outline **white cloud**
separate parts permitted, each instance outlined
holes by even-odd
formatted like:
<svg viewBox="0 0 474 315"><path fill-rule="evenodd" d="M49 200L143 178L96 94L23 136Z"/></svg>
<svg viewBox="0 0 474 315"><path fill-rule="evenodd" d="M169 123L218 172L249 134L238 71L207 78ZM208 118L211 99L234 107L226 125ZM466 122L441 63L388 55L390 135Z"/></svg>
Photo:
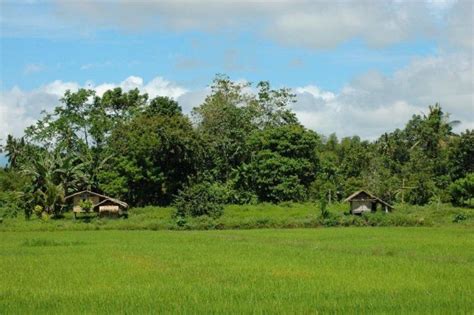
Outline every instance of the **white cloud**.
<svg viewBox="0 0 474 315"><path fill-rule="evenodd" d="M8 134L12 134L16 136L22 135L24 128L32 124L40 114L42 109L51 109L58 101L58 96L44 91L43 88L31 91L24 91L15 86L10 91L0 92L0 139L5 139Z"/></svg>
<svg viewBox="0 0 474 315"><path fill-rule="evenodd" d="M177 98L177 100L179 104L182 108L183 112L188 113L190 113L194 107L198 106L203 103L206 97L210 92L210 88L204 88L206 89L201 89L190 91L184 94Z"/></svg>
<svg viewBox="0 0 474 315"><path fill-rule="evenodd" d="M74 91L78 90L81 86L77 83L73 82L64 82L60 80L56 80L36 90L39 93L43 93L56 96L58 98L64 95L64 93L68 90Z"/></svg>
<svg viewBox="0 0 474 315"><path fill-rule="evenodd" d="M469 0L462 0L455 3L449 11L447 15L447 26L444 31L444 39L445 37L449 45L454 45L454 47L459 47L468 51L473 52L474 44L474 2Z"/></svg>
<svg viewBox="0 0 474 315"><path fill-rule="evenodd" d="M161 77L156 77L143 87L143 90L148 93L150 97L154 97L159 95L162 96L167 96L175 99L187 92L187 90L168 81Z"/></svg>
<svg viewBox="0 0 474 315"><path fill-rule="evenodd" d="M320 98L325 101L330 101L334 99L335 98L335 94L331 92L326 91L322 91L316 86L312 85L308 85L308 86L296 88L295 92L302 94L303 93L308 93L314 97L315 99Z"/></svg>
<svg viewBox="0 0 474 315"><path fill-rule="evenodd" d="M335 132L341 136L359 135L371 139L377 137L384 132L403 127L406 122L414 114L426 113L428 105L432 105L439 102L445 111L451 114L451 118L462 121L459 131L474 126L474 93L473 64L470 56L462 54L449 54L415 60L409 65L390 76L385 76L377 72L369 72L356 78L337 94L330 93L331 97L324 97L329 92L322 91L316 87L295 88L298 101L294 106L297 115L304 125L317 131L327 134Z"/></svg>

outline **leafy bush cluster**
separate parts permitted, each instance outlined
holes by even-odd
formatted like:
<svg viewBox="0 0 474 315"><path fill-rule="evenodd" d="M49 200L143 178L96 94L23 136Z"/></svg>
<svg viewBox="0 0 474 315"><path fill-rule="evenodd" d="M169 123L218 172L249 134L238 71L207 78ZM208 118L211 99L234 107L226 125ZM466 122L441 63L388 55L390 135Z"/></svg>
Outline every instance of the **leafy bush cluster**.
<svg viewBox="0 0 474 315"><path fill-rule="evenodd" d="M221 189L205 181L199 183L193 184L185 187L176 197L175 202L176 211L175 216L180 220L188 216L194 217L207 216L214 218L221 216L224 208L223 203L223 195ZM178 221L179 226L183 224L183 221Z"/></svg>
<svg viewBox="0 0 474 315"><path fill-rule="evenodd" d="M474 173L469 173L463 178L458 179L449 186L451 196L453 204L462 206L465 205L472 205L472 201L474 198Z"/></svg>

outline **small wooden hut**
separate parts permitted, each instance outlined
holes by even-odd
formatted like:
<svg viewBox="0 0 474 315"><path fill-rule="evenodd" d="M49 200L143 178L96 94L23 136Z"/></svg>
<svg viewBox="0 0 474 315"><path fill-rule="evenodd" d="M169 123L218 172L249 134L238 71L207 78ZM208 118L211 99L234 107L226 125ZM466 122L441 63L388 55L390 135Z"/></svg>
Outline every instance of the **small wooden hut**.
<svg viewBox="0 0 474 315"><path fill-rule="evenodd" d="M378 207L385 212L393 211L393 206L384 201L371 193L364 190L361 190L354 193L344 200L350 203L350 214L361 214L365 212L376 212Z"/></svg>
<svg viewBox="0 0 474 315"><path fill-rule="evenodd" d="M68 195L65 199L67 201L72 200L74 217L76 217L78 213L84 213L86 212L81 206L82 203L86 201L90 201L91 205L91 212L95 212L102 216L103 215L124 216L126 217L128 213L128 204L124 202L117 199L100 194L87 190Z"/></svg>

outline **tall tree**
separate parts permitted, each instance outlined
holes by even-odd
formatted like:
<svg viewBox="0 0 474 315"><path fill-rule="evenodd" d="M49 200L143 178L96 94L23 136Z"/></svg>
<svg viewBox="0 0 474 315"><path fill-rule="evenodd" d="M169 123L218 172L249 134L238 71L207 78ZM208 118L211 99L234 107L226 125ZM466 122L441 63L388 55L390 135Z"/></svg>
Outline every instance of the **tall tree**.
<svg viewBox="0 0 474 315"><path fill-rule="evenodd" d="M119 128L114 129L108 143L108 149L107 153L112 155L110 162L104 164L104 170L98 176L99 186L103 191L122 198L136 205L156 204L165 205L170 203L172 198L187 181L188 177L196 173L200 165L202 153L197 137L188 118L180 115L170 116L157 115L149 117L141 114Z"/></svg>

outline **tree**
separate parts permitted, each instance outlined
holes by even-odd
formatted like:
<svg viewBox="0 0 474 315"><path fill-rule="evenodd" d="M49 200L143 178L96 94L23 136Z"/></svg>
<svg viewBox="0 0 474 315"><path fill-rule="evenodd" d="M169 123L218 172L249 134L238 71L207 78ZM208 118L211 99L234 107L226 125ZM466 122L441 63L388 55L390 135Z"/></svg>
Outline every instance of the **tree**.
<svg viewBox="0 0 474 315"><path fill-rule="evenodd" d="M407 184L412 187L414 187L407 192L407 202L414 204L423 205L429 202L431 198L438 194L439 191L435 184L434 177L434 161L431 159L427 159L423 151L418 148L414 148L410 155L410 161L404 166L403 175L407 180Z"/></svg>
<svg viewBox="0 0 474 315"><path fill-rule="evenodd" d="M26 146L24 138L15 139L12 135L8 135L6 143L4 150L7 158L9 167L13 168L17 168L23 161L22 161L25 157Z"/></svg>
<svg viewBox="0 0 474 315"><path fill-rule="evenodd" d="M249 156L248 148L246 146L246 141L248 137L256 127L252 122L255 116L254 97L243 91L250 86L248 83L238 83L232 82L228 77L220 75L216 77L211 88L211 92L202 105L194 109L192 114L197 126L197 130L206 148L206 159L207 169L210 170L217 180L226 181L233 170L240 166Z"/></svg>
<svg viewBox="0 0 474 315"><path fill-rule="evenodd" d="M139 115L119 128L115 128L108 142L108 154L112 155L109 162L105 163L104 169L98 176L99 188L107 193L124 199L135 205L157 204L166 205L172 201L172 197L183 187L189 176L194 175L200 166L202 153L197 137L188 118L183 116L167 116L157 115L149 117L145 115Z"/></svg>
<svg viewBox="0 0 474 315"><path fill-rule="evenodd" d="M175 216L183 218L187 216L195 217L204 216L208 216L214 218L221 216L224 210L223 203L223 197L220 190L218 189L208 181L200 181L202 182L192 183L184 187L184 189L179 191L179 192L174 203L176 210Z"/></svg>
<svg viewBox="0 0 474 315"><path fill-rule="evenodd" d="M10 168L6 169L0 167L0 218L5 217L14 217L18 215L21 211L24 194L23 193L29 183L25 177L18 170Z"/></svg>
<svg viewBox="0 0 474 315"><path fill-rule="evenodd" d="M58 164L57 155L43 152L29 163L23 166L22 171L26 176L30 178L30 184L27 188L25 195L29 201L25 209L27 214L31 213L31 209L37 205L41 206L47 214L60 214L61 208L65 194L64 188L62 184L61 175L64 171Z"/></svg>
<svg viewBox="0 0 474 315"><path fill-rule="evenodd" d="M180 115L182 114L182 110L178 103L174 100L168 97L158 96L150 101L150 104L146 107L145 112L147 116L160 115L167 116Z"/></svg>
<svg viewBox="0 0 474 315"><path fill-rule="evenodd" d="M247 143L252 153L250 161L239 168L239 181L237 185L255 192L261 201L270 201L275 202L289 200L306 200L309 186L315 178L318 165L316 150L320 143L318 135L299 125L284 125L276 127L268 127L263 130L254 132Z"/></svg>
<svg viewBox="0 0 474 315"><path fill-rule="evenodd" d="M268 81L262 81L257 84L258 93L256 101L257 105L255 123L262 128L269 127L276 127L286 125L298 124L298 121L294 112L289 108L291 104L295 102L295 94L291 93L291 89L285 88L276 90L272 89Z"/></svg>
<svg viewBox="0 0 474 315"><path fill-rule="evenodd" d="M468 173L465 178L461 178L452 183L449 188L451 197L451 202L455 205L462 206L469 205L470 207L473 197L474 199L474 173Z"/></svg>
<svg viewBox="0 0 474 315"><path fill-rule="evenodd" d="M461 178L467 173L474 173L474 130L466 130L458 137L454 137L450 144L448 155L449 155L450 167L451 178L454 180Z"/></svg>

